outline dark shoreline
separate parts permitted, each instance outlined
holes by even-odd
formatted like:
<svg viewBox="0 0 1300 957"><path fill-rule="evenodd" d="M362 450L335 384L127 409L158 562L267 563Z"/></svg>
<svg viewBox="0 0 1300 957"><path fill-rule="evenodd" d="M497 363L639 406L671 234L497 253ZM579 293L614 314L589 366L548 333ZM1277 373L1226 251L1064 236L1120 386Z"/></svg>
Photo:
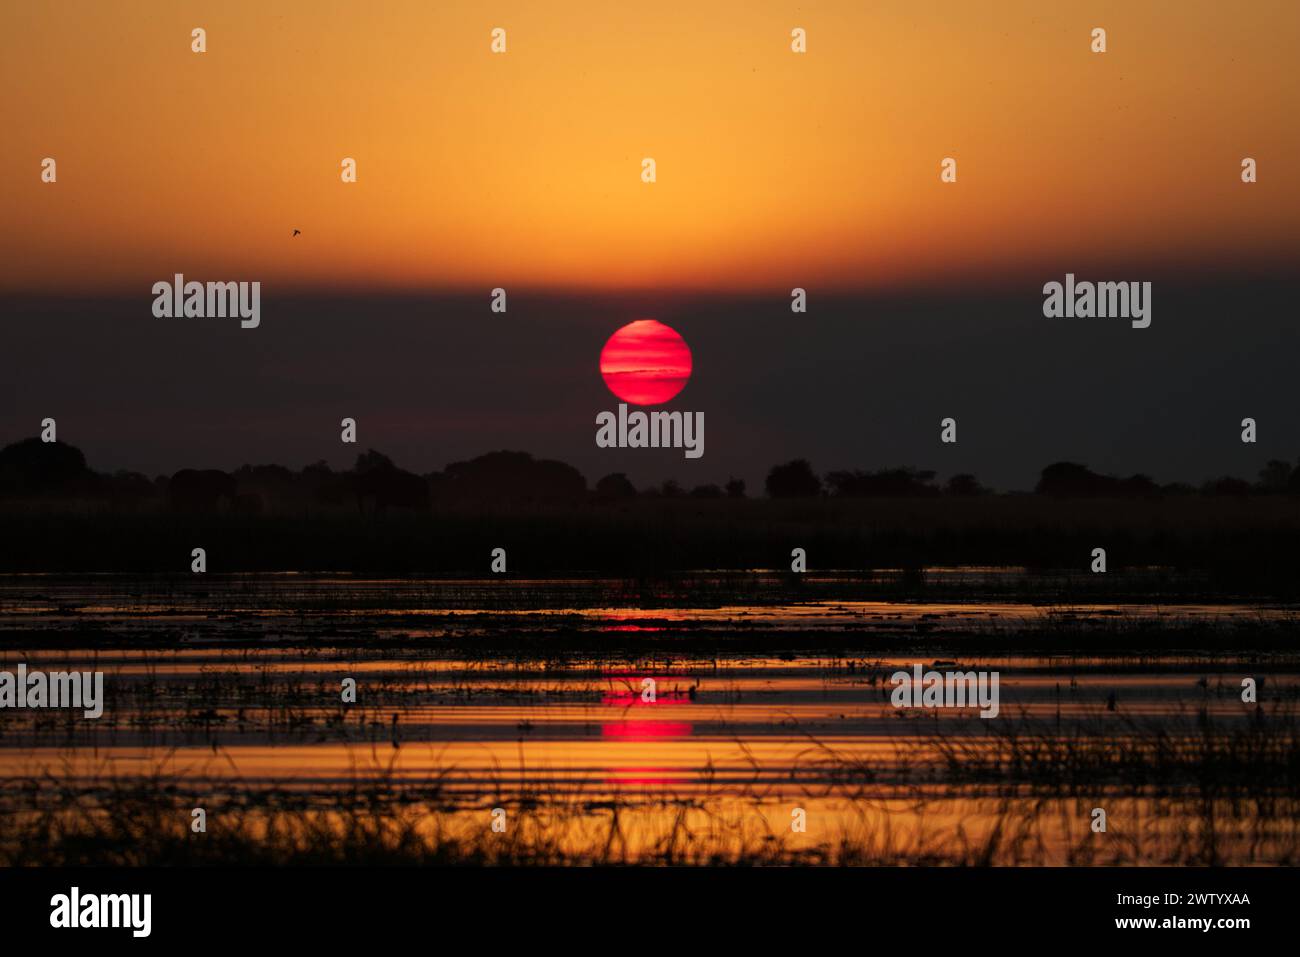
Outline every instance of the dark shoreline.
<svg viewBox="0 0 1300 957"><path fill-rule="evenodd" d="M656 500L570 506L463 507L364 515L346 511L259 515L179 513L156 509L136 511L8 506L0 512L0 572L87 572L101 569L146 576L189 574L192 548L206 549L208 573L301 571L407 576L490 575L493 549L507 550L507 576L664 577L692 569L789 569L793 548L804 548L809 576L827 569L897 569L892 595L911 598L921 569L957 566L1028 568L1046 582L1068 573L1057 597L1069 598L1079 591L1112 590L1137 582L1130 598L1160 600L1178 596L1233 600L1300 600L1300 499L1284 496L1080 499L1005 495L964 499ZM1090 574L1094 548L1107 550L1107 574ZM1022 597L1040 598L1036 587Z"/></svg>

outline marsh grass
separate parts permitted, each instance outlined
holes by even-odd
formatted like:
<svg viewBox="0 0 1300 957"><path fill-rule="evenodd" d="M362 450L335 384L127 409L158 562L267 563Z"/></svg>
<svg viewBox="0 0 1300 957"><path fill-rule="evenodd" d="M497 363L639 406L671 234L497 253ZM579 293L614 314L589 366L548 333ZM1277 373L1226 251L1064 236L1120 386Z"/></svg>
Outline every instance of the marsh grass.
<svg viewBox="0 0 1300 957"><path fill-rule="evenodd" d="M817 770L825 785L710 787L682 799L665 790L623 789L592 797L579 790L553 794L506 770L472 794L451 787L444 771L417 782L397 776L376 749L346 784L313 789L244 786L237 778L203 789L162 761L151 776L115 777L107 765L90 782L53 774L7 783L0 801L0 865L466 865L470 866L713 865L990 866L1036 864L1103 865L1283 865L1300 863L1300 763L1295 715L1278 711L1262 726L1203 729L1192 737L1132 728L1130 737L1083 729L1064 734L1026 725L981 738L936 735L921 761L914 738L894 742L916 773L885 774L875 765L810 738L803 767ZM800 803L835 823L800 836L789 832L789 808ZM207 833L191 833L191 809L202 806L208 814ZM510 826L500 835L490 830L492 808L505 808ZM1091 811L1100 806L1108 815L1106 834L1091 831Z"/></svg>

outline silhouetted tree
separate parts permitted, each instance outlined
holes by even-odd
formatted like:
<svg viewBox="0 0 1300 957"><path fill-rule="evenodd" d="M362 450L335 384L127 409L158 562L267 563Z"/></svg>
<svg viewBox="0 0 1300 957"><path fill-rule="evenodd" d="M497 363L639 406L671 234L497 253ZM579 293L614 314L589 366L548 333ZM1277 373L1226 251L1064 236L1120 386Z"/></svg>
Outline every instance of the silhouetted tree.
<svg viewBox="0 0 1300 957"><path fill-rule="evenodd" d="M678 482L672 479L666 479L659 487L659 495L665 498L679 498L684 494L682 489Z"/></svg>
<svg viewBox="0 0 1300 957"><path fill-rule="evenodd" d="M797 459L781 465L774 466L768 473L765 483L766 493L773 498L785 498L817 496L821 491L821 483L807 460Z"/></svg>
<svg viewBox="0 0 1300 957"><path fill-rule="evenodd" d="M429 487L426 481L419 476L397 467L390 458L371 449L358 457L352 480L352 486L359 510L382 514L391 509L427 510L430 504Z"/></svg>
<svg viewBox="0 0 1300 957"><path fill-rule="evenodd" d="M1164 490L1150 476L1139 473L1123 478L1099 474L1078 463L1058 462L1043 469L1035 491L1041 494L1082 497L1095 496L1145 496L1162 494ZM1175 486L1170 492L1178 493Z"/></svg>
<svg viewBox="0 0 1300 957"><path fill-rule="evenodd" d="M578 470L565 463L553 460L535 460L528 452L496 451L468 461L449 464L445 470L447 481L440 486L440 493L461 500L562 502L584 499L587 492L586 480Z"/></svg>
<svg viewBox="0 0 1300 957"><path fill-rule="evenodd" d="M358 455L353 471L359 474L375 469L395 469L396 465L391 458L373 449L369 449L364 453Z"/></svg>
<svg viewBox="0 0 1300 957"><path fill-rule="evenodd" d="M736 499L745 498L746 492L746 485L745 480L731 477L724 486L727 497Z"/></svg>
<svg viewBox="0 0 1300 957"><path fill-rule="evenodd" d="M691 497L703 499L711 499L722 498L724 494L722 488L715 484L703 484L693 488L690 493Z"/></svg>
<svg viewBox="0 0 1300 957"><path fill-rule="evenodd" d="M1068 462L1057 462L1044 468L1035 489L1036 493L1063 496L1090 496L1107 494L1115 491L1115 480L1098 474L1080 464Z"/></svg>
<svg viewBox="0 0 1300 957"><path fill-rule="evenodd" d="M105 477L100 485L114 506L132 509L157 497L158 489L148 477L142 474L123 470L119 470L110 476Z"/></svg>
<svg viewBox="0 0 1300 957"><path fill-rule="evenodd" d="M1263 490L1273 492L1285 491L1289 486L1293 471L1292 467L1288 462L1276 459L1268 461L1264 467L1259 473L1259 485Z"/></svg>
<svg viewBox="0 0 1300 957"><path fill-rule="evenodd" d="M1230 476L1224 476L1205 482L1202 486L1202 492L1209 495L1222 496L1243 496L1251 493L1253 487L1246 480Z"/></svg>
<svg viewBox="0 0 1300 957"><path fill-rule="evenodd" d="M1159 487L1151 477L1144 474L1138 473L1115 482L1115 490L1122 495L1150 495L1159 493Z"/></svg>
<svg viewBox="0 0 1300 957"><path fill-rule="evenodd" d="M959 473L951 476L945 484L944 490L946 494L954 496L973 496L986 494L987 490L982 486L973 474L965 473Z"/></svg>
<svg viewBox="0 0 1300 957"><path fill-rule="evenodd" d="M228 509L233 509L237 493L237 483L232 476L220 470L210 469L201 470L183 469L173 474L168 484L168 498L173 511L207 513Z"/></svg>
<svg viewBox="0 0 1300 957"><path fill-rule="evenodd" d="M95 475L87 467L84 455L79 449L61 441L46 443L35 436L11 444L0 450L0 492L15 495L67 495L88 490Z"/></svg>
<svg viewBox="0 0 1300 957"><path fill-rule="evenodd" d="M286 467L279 465L243 465L231 473L238 485L238 494L236 500L236 511L245 514L257 514L288 505L302 497L299 485L299 476Z"/></svg>
<svg viewBox="0 0 1300 957"><path fill-rule="evenodd" d="M345 505L355 492L351 489L348 473L335 473L326 461L320 460L303 468L298 479L300 490L305 501L318 505L336 507Z"/></svg>
<svg viewBox="0 0 1300 957"><path fill-rule="evenodd" d="M606 501L625 500L633 498L637 495L636 489L624 473L612 473L598 480L595 486L595 492L598 499Z"/></svg>
<svg viewBox="0 0 1300 957"><path fill-rule="evenodd" d="M843 497L886 497L932 495L938 491L932 483L936 473L932 471L906 468L896 468L870 472L858 470L830 472L826 477L826 485L832 495Z"/></svg>

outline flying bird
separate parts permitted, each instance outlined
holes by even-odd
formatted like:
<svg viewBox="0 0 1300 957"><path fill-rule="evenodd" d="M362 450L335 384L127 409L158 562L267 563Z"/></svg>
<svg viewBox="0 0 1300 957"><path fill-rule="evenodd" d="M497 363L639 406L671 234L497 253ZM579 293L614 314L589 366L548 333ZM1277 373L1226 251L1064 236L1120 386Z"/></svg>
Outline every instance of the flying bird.
<svg viewBox="0 0 1300 957"><path fill-rule="evenodd" d="M291 238L300 235L301 231L302 230L296 229L294 229Z"/></svg>

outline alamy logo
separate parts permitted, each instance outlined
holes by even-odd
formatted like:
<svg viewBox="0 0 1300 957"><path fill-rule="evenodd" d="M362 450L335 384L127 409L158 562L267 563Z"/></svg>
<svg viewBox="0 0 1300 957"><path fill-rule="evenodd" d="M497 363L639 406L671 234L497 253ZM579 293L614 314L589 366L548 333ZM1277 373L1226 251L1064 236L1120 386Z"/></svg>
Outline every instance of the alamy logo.
<svg viewBox="0 0 1300 957"><path fill-rule="evenodd" d="M601 411L596 418L596 445L601 448L682 448L686 458L699 459L704 453L703 412L663 411L628 411L628 405L657 405L670 401L684 388L692 372L692 356L684 340L675 330L655 320L633 321L617 330L605 344L600 357L600 370L607 386L621 401L617 411Z"/></svg>
<svg viewBox="0 0 1300 957"><path fill-rule="evenodd" d="M1151 323L1152 282L1076 282L1074 273L1067 273L1064 284L1054 281L1046 283L1043 287L1044 300L1043 315L1048 318L1131 318L1132 328L1148 328Z"/></svg>
<svg viewBox="0 0 1300 957"><path fill-rule="evenodd" d="M98 719L103 713L103 672L29 672L25 664L18 664L17 673L0 670L0 708L81 708L86 719Z"/></svg>
<svg viewBox="0 0 1300 957"><path fill-rule="evenodd" d="M891 695L891 702L895 708L980 708L980 718L996 718L999 712L999 672L924 671L922 664L915 664L910 674L905 671L894 672L890 680L895 687Z"/></svg>
<svg viewBox="0 0 1300 957"><path fill-rule="evenodd" d="M160 281L152 286L154 296L153 315L159 318L213 318L240 317L241 327L248 329L257 328L260 323L260 281L212 282L185 281L182 274L175 274L172 282Z"/></svg>
<svg viewBox="0 0 1300 957"><path fill-rule="evenodd" d="M598 414L596 444L602 448L684 448L685 458L700 458L703 453L703 414L676 411L630 412L626 403L619 403L618 412L604 411Z"/></svg>
<svg viewBox="0 0 1300 957"><path fill-rule="evenodd" d="M151 894L81 894L78 886L73 886L68 894L56 894L51 899L50 926L56 928L130 928L136 938L148 937L151 932Z"/></svg>

